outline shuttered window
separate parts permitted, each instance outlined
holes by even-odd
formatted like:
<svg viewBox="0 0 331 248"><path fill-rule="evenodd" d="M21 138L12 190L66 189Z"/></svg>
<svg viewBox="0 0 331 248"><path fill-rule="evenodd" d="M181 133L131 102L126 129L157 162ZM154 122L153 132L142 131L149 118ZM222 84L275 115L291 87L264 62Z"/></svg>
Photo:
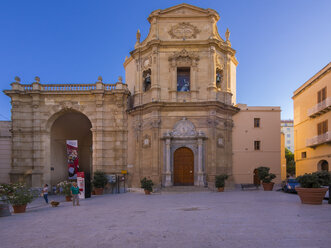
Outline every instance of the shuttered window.
<svg viewBox="0 0 331 248"><path fill-rule="evenodd" d="M318 135L321 135L328 132L328 120L326 120L322 122L317 124L317 131Z"/></svg>
<svg viewBox="0 0 331 248"><path fill-rule="evenodd" d="M317 103L319 103L325 100L326 98L327 89L326 87L322 89L323 90L318 91L317 96Z"/></svg>
<svg viewBox="0 0 331 248"><path fill-rule="evenodd" d="M259 146L261 145L260 142L261 141L254 141L254 150L260 150L261 147Z"/></svg>
<svg viewBox="0 0 331 248"><path fill-rule="evenodd" d="M254 128L259 128L260 126L260 118L254 118Z"/></svg>

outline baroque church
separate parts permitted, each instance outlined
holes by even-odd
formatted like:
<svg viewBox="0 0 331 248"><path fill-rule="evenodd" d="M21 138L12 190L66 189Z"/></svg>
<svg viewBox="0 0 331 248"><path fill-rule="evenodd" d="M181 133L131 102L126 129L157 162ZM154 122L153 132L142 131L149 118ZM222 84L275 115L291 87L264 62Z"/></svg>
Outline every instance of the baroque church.
<svg viewBox="0 0 331 248"><path fill-rule="evenodd" d="M79 169L90 174L100 169L108 174L117 174L127 170L128 187L139 187L141 178L146 177L151 178L157 187L166 187L180 185L192 185L213 188L215 175L225 173L229 175L227 186L242 183L252 183L254 167L269 166L274 173L280 175L281 166L280 141L280 107L257 107L251 109L245 105L236 105L236 69L238 62L235 56L236 51L231 47L229 30L221 37L217 29L219 15L215 10L199 8L185 3L162 10L155 10L148 17L150 28L148 36L142 41L138 30L133 50L124 62L125 74L125 83L120 76L116 84L106 84L100 76L95 84L42 84L37 76L33 84L21 84L20 79L16 77L11 89L3 91L11 98L12 106L12 156L10 168L10 181L24 180L34 187L46 183L53 185L68 178L67 165L66 140L78 140ZM273 142L264 141L256 132L255 119L259 119L264 130L274 134ZM256 154L256 144L265 149ZM235 132L237 118L239 128ZM247 114L240 118L241 113Z"/></svg>

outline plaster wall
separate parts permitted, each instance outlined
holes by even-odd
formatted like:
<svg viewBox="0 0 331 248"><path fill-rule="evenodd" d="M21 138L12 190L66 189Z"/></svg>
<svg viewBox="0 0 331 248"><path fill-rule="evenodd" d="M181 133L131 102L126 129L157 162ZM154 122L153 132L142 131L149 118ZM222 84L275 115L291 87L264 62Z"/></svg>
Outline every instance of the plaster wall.
<svg viewBox="0 0 331 248"><path fill-rule="evenodd" d="M240 108L240 112L233 116L234 127L233 128L233 170L234 182L237 184L253 183L254 169L260 166L265 166L270 168L270 172L276 174L275 183L280 183L281 179L281 146L280 123L280 107L249 107L243 104L236 105ZM260 128L254 128L254 118L260 118ZM260 150L254 150L254 141L260 141L261 146Z"/></svg>
<svg viewBox="0 0 331 248"><path fill-rule="evenodd" d="M11 131L10 133L11 125L11 121L0 121L0 183L9 183L10 179L9 175L12 156L11 158L11 143L12 145L11 136Z"/></svg>

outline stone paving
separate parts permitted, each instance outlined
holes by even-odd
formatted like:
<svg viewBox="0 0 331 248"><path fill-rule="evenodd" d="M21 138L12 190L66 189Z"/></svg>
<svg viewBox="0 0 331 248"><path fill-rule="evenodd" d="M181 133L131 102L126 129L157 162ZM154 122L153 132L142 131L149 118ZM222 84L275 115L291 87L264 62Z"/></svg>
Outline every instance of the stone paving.
<svg viewBox="0 0 331 248"><path fill-rule="evenodd" d="M331 243L331 206L325 201L321 206L302 205L297 195L258 190L256 191L234 191L221 193L211 192L167 193L154 194L147 196L140 193L132 193L94 196L81 202L81 206L73 207L70 202L62 202L58 208L52 208L43 203L42 199L38 199L31 205L26 213L0 218L0 248L56 247L127 247L162 248L191 247L195 248L208 247L242 247L249 248L290 247L329 248Z"/></svg>

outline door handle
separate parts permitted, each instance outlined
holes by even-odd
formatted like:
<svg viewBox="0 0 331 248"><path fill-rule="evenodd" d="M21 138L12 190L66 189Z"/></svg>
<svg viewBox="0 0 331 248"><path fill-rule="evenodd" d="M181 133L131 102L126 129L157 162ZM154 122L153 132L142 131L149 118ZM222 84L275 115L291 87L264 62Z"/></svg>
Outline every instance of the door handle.
<svg viewBox="0 0 331 248"><path fill-rule="evenodd" d="M189 172L192 174L192 171Z"/></svg>

